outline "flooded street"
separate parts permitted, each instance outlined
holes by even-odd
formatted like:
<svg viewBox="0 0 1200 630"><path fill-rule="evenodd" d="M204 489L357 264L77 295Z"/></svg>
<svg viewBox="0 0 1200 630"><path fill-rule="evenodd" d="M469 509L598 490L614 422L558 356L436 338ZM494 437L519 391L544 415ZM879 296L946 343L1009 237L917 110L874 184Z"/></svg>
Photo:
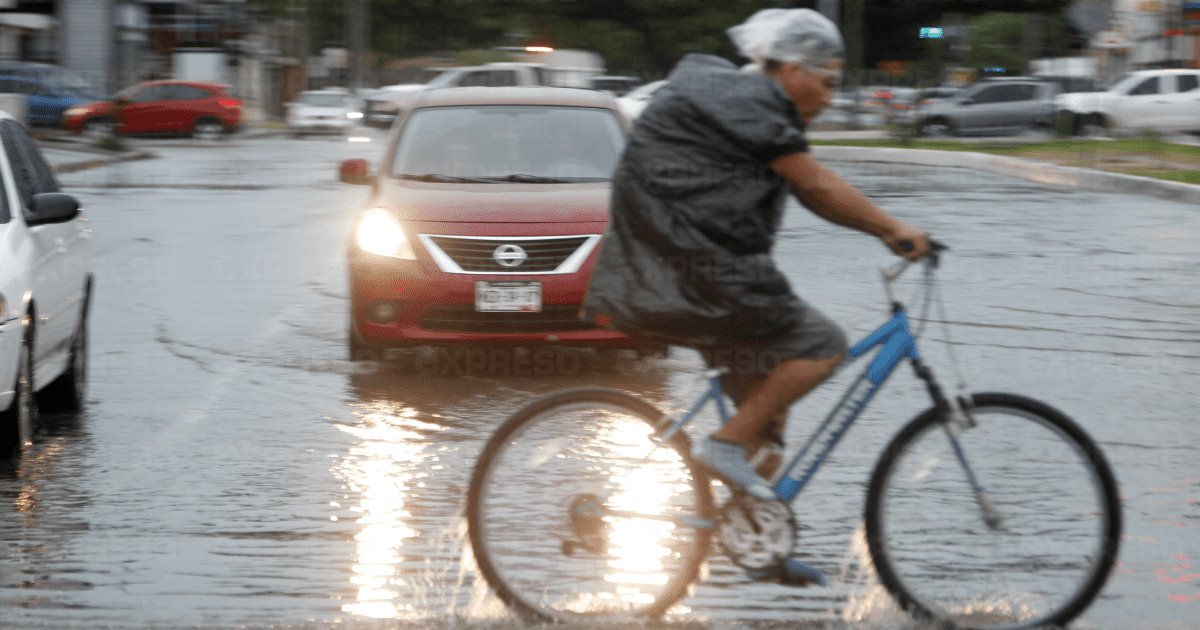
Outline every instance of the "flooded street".
<svg viewBox="0 0 1200 630"><path fill-rule="evenodd" d="M63 175L64 189L83 200L95 235L89 403L77 418L53 418L30 457L0 473L0 628L202 628L284 626L406 627L510 625L512 617L484 586L465 543L464 503L470 471L489 433L519 407L542 393L583 385L625 389L664 409L680 410L701 388L699 355L677 348L666 359L600 358L581 351L548 355L550 363L475 362L470 355L425 354L406 364L346 362L347 301L345 250L349 230L367 189L337 183L337 163L353 156L378 161L380 136L368 144L335 139L237 138L224 143L146 142L156 158ZM966 169L844 163L832 165L891 212L951 245L941 276L950 330L932 322L920 340L923 353L947 387L956 383L945 342L953 342L971 391L1012 391L1044 400L1075 418L1103 445L1122 487L1126 523L1119 564L1102 595L1073 627L1183 629L1200 619L1200 424L1195 421L1200 364L1200 213L1193 206L1150 198L1063 190ZM677 619L719 625L806 621L891 629L906 620L864 567L860 528L865 482L885 442L929 400L906 367L898 372L794 507L805 559L834 578L831 587L800 589L753 583L720 554ZM796 206L789 213L776 251L796 290L859 338L883 322L889 311L876 269L891 259L876 240L823 222ZM792 410L788 443L798 444L846 388L857 369L845 371ZM695 436L715 425L711 414L691 428Z"/></svg>

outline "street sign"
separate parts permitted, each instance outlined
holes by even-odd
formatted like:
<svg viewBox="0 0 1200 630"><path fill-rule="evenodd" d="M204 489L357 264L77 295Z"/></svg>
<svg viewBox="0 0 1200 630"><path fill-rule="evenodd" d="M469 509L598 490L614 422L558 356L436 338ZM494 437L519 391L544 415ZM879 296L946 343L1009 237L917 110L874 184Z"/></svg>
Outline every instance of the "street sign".
<svg viewBox="0 0 1200 630"><path fill-rule="evenodd" d="M944 36L944 29L941 27L921 27L919 33L919 39L942 39Z"/></svg>

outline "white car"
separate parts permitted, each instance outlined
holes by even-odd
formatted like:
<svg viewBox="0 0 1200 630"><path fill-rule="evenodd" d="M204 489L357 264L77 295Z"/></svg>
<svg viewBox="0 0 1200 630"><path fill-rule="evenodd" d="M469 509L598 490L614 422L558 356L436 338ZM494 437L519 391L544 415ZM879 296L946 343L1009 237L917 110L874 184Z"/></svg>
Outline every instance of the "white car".
<svg viewBox="0 0 1200 630"><path fill-rule="evenodd" d="M0 182L3 188L0 204L0 318L0 458L9 458L32 443L39 411L75 411L83 404L87 374L87 317L91 294L90 233L77 199L60 191L54 172L24 128L10 116L0 112Z"/></svg>
<svg viewBox="0 0 1200 630"><path fill-rule="evenodd" d="M639 87L617 99L618 105L622 112L631 120L636 119L650 102L657 91L667 84L667 80L660 80Z"/></svg>
<svg viewBox="0 0 1200 630"><path fill-rule="evenodd" d="M287 104L286 123L289 131L295 136L312 133L346 133L362 119L363 115L355 97L347 91L336 89L302 91L295 101Z"/></svg>
<svg viewBox="0 0 1200 630"><path fill-rule="evenodd" d="M1103 92L1078 92L1061 94L1054 99L1059 116L1069 116L1075 133L1087 134L1107 129L1146 130L1173 132L1200 131L1200 69L1162 69L1137 71L1127 74Z"/></svg>

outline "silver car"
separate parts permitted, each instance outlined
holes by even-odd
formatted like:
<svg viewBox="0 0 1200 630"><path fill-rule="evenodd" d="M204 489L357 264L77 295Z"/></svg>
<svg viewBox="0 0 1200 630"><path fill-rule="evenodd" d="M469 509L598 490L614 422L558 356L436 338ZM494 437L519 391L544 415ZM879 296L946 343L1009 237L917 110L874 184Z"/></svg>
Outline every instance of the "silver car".
<svg viewBox="0 0 1200 630"><path fill-rule="evenodd" d="M1006 78L984 80L964 88L952 98L930 104L921 109L917 116L920 134L927 136L966 135L1007 135L1029 131L1050 131L1053 126L1054 102L1057 89L1055 83L1031 79Z"/></svg>

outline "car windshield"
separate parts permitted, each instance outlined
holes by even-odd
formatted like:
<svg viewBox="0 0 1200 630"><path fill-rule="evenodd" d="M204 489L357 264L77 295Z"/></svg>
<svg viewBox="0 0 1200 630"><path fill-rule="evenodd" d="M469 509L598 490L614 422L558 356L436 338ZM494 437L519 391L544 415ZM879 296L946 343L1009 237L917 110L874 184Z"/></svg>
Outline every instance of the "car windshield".
<svg viewBox="0 0 1200 630"><path fill-rule="evenodd" d="M344 107L346 103L346 95L330 93L317 93L302 93L299 98L299 102L306 105L321 107Z"/></svg>
<svg viewBox="0 0 1200 630"><path fill-rule="evenodd" d="M428 88L434 88L449 86L453 81L462 71L455 69L443 71L427 83Z"/></svg>
<svg viewBox="0 0 1200 630"><path fill-rule="evenodd" d="M1129 73L1121 77L1112 83L1108 89L1108 91L1123 93L1147 77L1146 75Z"/></svg>
<svg viewBox="0 0 1200 630"><path fill-rule="evenodd" d="M433 107L415 111L402 129L391 171L397 177L422 181L556 183L610 180L625 141L624 133L616 115L611 110L587 107L518 105L514 106L479 106Z"/></svg>

